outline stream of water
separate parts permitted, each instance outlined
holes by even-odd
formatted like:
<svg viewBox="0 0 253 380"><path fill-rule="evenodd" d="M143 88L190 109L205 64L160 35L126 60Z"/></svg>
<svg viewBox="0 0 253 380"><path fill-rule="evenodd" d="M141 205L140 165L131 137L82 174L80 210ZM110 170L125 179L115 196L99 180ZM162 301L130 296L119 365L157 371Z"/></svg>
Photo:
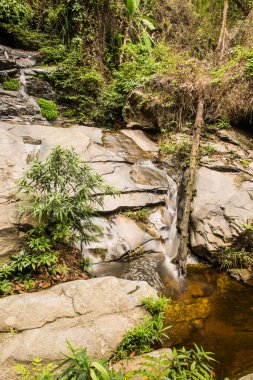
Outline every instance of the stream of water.
<svg viewBox="0 0 253 380"><path fill-rule="evenodd" d="M206 266L194 265L189 267L185 290L177 298L172 301L172 306L167 310L166 317L166 324L173 327L169 330L170 341L166 342L168 346L174 346L192 348L194 342L206 350L215 353L215 357L217 361L215 368L218 380L223 380L226 376L231 380L237 379L242 376L247 374L253 372L253 295L252 288L236 281L232 279L226 274Z"/></svg>

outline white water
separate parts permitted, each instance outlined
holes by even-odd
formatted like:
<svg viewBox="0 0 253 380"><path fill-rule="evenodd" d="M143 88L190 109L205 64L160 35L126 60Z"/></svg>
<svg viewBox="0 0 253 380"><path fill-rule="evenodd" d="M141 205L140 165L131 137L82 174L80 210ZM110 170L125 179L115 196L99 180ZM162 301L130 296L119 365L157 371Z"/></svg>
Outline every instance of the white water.
<svg viewBox="0 0 253 380"><path fill-rule="evenodd" d="M20 89L19 91L22 96L29 101L36 111L37 112L40 114L40 108L36 101L33 97L28 95L26 91L26 79L25 70L20 70Z"/></svg>
<svg viewBox="0 0 253 380"><path fill-rule="evenodd" d="M166 201L168 213L172 222L170 226L168 238L165 245L165 256L166 254L165 264L168 271L172 274L174 278L178 278L178 273L176 265L171 262L176 257L178 250L179 246L180 238L177 228L177 202L178 188L176 182L172 178L168 176L167 178L168 180L169 186L167 202Z"/></svg>

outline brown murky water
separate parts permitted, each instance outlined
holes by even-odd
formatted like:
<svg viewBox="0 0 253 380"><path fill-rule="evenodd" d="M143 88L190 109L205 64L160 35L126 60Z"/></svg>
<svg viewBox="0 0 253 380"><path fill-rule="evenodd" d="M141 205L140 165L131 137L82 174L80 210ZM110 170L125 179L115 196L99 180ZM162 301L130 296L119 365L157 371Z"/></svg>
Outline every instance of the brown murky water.
<svg viewBox="0 0 253 380"><path fill-rule="evenodd" d="M237 282L233 280L225 274L208 267L202 266L191 266L188 273L188 277L185 290L166 312L166 323L173 326L169 331L170 341L166 342L168 346L184 346L190 348L195 343L202 346L207 351L212 351L219 362L215 369L219 380L229 376L230 380L237 379L241 376L253 372L253 288Z"/></svg>

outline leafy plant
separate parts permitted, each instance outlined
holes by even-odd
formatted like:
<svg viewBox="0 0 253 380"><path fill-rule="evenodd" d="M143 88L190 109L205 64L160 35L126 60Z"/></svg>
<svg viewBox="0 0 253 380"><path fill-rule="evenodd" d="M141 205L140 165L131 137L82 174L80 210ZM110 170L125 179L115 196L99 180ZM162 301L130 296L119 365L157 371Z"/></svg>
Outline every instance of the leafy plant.
<svg viewBox="0 0 253 380"><path fill-rule="evenodd" d="M131 219L136 220L134 221L139 222L148 223L149 221L148 217L149 219L150 212L148 209L144 208L139 210L134 211L130 210L128 211L124 211L123 214L124 215Z"/></svg>
<svg viewBox="0 0 253 380"><path fill-rule="evenodd" d="M219 129L230 129L231 127L230 123L225 119L222 119L216 124L216 128Z"/></svg>
<svg viewBox="0 0 253 380"><path fill-rule="evenodd" d="M245 72L248 77L253 77L253 51L251 51L247 54L246 59L245 68Z"/></svg>
<svg viewBox="0 0 253 380"><path fill-rule="evenodd" d="M169 301L164 297L156 299L151 297L142 301L142 305L150 312L151 316L146 319L131 330L126 333L123 338L120 344L114 353L113 357L113 361L118 361L123 359L132 354L136 355L150 352L156 343L162 343L162 338L167 337L166 332L167 328L164 327L164 311L167 306Z"/></svg>
<svg viewBox="0 0 253 380"><path fill-rule="evenodd" d="M168 379L179 380L211 380L215 378L210 363L214 361L213 354L209 352L205 352L202 347L198 347L195 343L195 349L187 350L184 348L178 350L174 348L170 357L165 355L158 358L148 355L144 357L145 361L140 365L145 369L136 370L133 374L138 376L141 375L144 380L147 379L164 380Z"/></svg>
<svg viewBox="0 0 253 380"><path fill-rule="evenodd" d="M161 155L173 155L173 158L183 167L187 166L189 162L189 159L191 150L191 146L190 142L186 141L181 141L177 142L173 141L167 141L166 139L161 141L159 145Z"/></svg>
<svg viewBox="0 0 253 380"><path fill-rule="evenodd" d="M72 354L66 356L66 358L57 369L64 367L63 368L61 374L56 378L59 380L69 380L80 379L87 380L110 380L111 378L110 374L108 370L105 366L105 361L100 362L94 361L87 355L86 349L75 349L68 341L67 344Z"/></svg>
<svg viewBox="0 0 253 380"><path fill-rule="evenodd" d="M103 207L103 201L104 195L116 196L117 192L111 187L104 184L101 176L93 173L88 165L82 162L79 156L73 149L69 150L56 146L43 163L35 160L23 175L19 183L18 191L25 194L24 206L20 210L21 214L27 214L36 222L37 226L28 230L25 236L25 247L16 255L11 257L10 263L0 266L0 294L9 294L13 292L13 283L22 284L23 290L30 290L35 284L33 276L39 273L56 273L62 245L70 246L79 241L87 243L98 239L102 232L101 228L94 223L92 219L96 214L96 207Z"/></svg>
<svg viewBox="0 0 253 380"><path fill-rule="evenodd" d="M42 116L51 121L56 120L58 116L58 114L57 105L53 102L52 101L41 98L40 97L37 101L39 105L41 110Z"/></svg>
<svg viewBox="0 0 253 380"><path fill-rule="evenodd" d="M124 34L125 34L123 45L126 45L129 40L133 43L136 38L140 42L144 44L147 49L150 50L153 44L153 40L150 33L155 30L155 22L149 17L141 13L140 4L140 0L124 0L126 11L126 15L128 20L128 24ZM124 54L124 49L122 52L121 61Z"/></svg>
<svg viewBox="0 0 253 380"><path fill-rule="evenodd" d="M25 193L29 202L26 205L25 212L39 222L40 233L46 230L53 241L59 241L68 243L81 240L83 242L88 243L97 239L101 234L101 229L91 220L96 214L96 207L103 207L103 199L105 195L115 196L118 194L116 190L104 183L100 175L93 173L89 165L81 161L80 156L72 149L69 150L56 146L51 152L49 156L42 162L34 160L31 166L27 169L19 183L19 190ZM50 248L49 240L44 237L36 241L30 241L30 245L38 247L40 245L44 246L43 250Z"/></svg>
<svg viewBox="0 0 253 380"><path fill-rule="evenodd" d="M55 376L52 374L52 370L55 366L54 363L50 363L46 365L45 366L41 359L37 358L35 358L32 363L31 366L28 367L23 364L18 364L14 365L14 368L21 377L21 380L56 380Z"/></svg>
<svg viewBox="0 0 253 380"><path fill-rule="evenodd" d="M5 79L3 82L3 89L5 90L18 91L18 90L20 86L20 84L19 79L15 78L11 78L13 79Z"/></svg>
<svg viewBox="0 0 253 380"><path fill-rule="evenodd" d="M244 251L239 251L239 252L231 248L225 248L222 253L222 254L220 258L220 264L222 269L241 268L249 268L253 267L253 255L252 253L248 253Z"/></svg>
<svg viewBox="0 0 253 380"><path fill-rule="evenodd" d="M236 268L247 268L251 270L253 267L253 228L251 223L244 225L244 230L236 237L232 241L230 247L226 247L220 250L219 255L219 261L221 268L225 269Z"/></svg>
<svg viewBox="0 0 253 380"><path fill-rule="evenodd" d="M0 294L9 295L13 294L14 292L13 287L13 283L10 281L6 279L0 279Z"/></svg>
<svg viewBox="0 0 253 380"><path fill-rule="evenodd" d="M54 46L46 46L41 48L40 51L42 59L42 63L47 64L53 63L54 64L58 63L62 61L66 58L67 51L67 47L65 45L61 44Z"/></svg>
<svg viewBox="0 0 253 380"><path fill-rule="evenodd" d="M205 146L203 146L200 150L201 156L210 156L215 154L216 152L217 154L216 148L209 144Z"/></svg>
<svg viewBox="0 0 253 380"><path fill-rule="evenodd" d="M50 74L49 78L54 85L58 96L58 101L67 108L66 112L67 112L66 116L74 116L81 120L89 118L95 107L97 99L103 87L104 80L100 72L94 67L90 67L84 64L83 57L83 43L80 37L76 37L72 42L66 59Z"/></svg>

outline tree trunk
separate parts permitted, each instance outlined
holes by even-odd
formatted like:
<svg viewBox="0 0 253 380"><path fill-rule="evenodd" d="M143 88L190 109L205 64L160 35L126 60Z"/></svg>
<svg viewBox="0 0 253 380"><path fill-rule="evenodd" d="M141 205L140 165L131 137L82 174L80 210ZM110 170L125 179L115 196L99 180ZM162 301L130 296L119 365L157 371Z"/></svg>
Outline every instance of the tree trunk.
<svg viewBox="0 0 253 380"><path fill-rule="evenodd" d="M222 25L218 43L216 50L218 53L218 58L221 60L224 54L226 45L227 27L227 20L228 16L229 2L228 0L224 0L224 4L223 15Z"/></svg>
<svg viewBox="0 0 253 380"><path fill-rule="evenodd" d="M193 138L192 149L191 153L190 160L189 172L187 181L186 196L184 208L183 216L180 227L181 232L181 236L179 248L177 256L177 264L179 272L181 276L186 274L186 264L188 253L188 248L189 224L194 185L195 179L195 175L199 150L201 134L203 122L204 106L204 100L201 96L198 103L197 113L194 126L195 130Z"/></svg>

